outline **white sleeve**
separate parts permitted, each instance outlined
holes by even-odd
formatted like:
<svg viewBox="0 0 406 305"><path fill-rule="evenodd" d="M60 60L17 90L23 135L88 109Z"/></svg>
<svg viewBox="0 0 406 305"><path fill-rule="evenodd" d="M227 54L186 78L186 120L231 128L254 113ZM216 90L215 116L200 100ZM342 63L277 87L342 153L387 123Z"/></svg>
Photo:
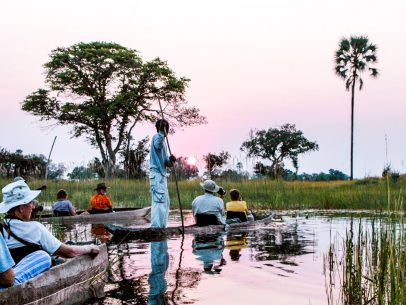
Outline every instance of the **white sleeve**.
<svg viewBox="0 0 406 305"><path fill-rule="evenodd" d="M52 255L52 254L58 250L62 243L47 230L44 225L38 222L32 222L36 224L38 234L39 238L38 239L39 243L45 251Z"/></svg>

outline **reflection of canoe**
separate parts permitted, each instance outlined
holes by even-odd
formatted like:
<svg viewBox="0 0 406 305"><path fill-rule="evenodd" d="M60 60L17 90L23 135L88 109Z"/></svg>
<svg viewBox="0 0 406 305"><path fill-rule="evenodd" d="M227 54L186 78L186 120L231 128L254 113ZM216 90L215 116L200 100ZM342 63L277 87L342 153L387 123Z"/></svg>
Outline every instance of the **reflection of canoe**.
<svg viewBox="0 0 406 305"><path fill-rule="evenodd" d="M150 212L150 207L145 208L115 208L113 213L93 214L82 214L75 216L70 216L56 217L52 215L45 215L41 214L35 220L43 222L53 222L70 223L83 222L100 223L109 222L130 220L147 216Z"/></svg>
<svg viewBox="0 0 406 305"><path fill-rule="evenodd" d="M181 234L182 232L182 227L169 227L164 229L156 228L137 228L125 227L112 224L106 224L105 226L109 232L113 233L115 238L144 238L146 239L164 235ZM251 222L246 222L236 223L224 226L225 225L196 226L195 225L189 226L185 226L185 233L189 233L206 234L215 233L225 231L229 231L241 229L246 229L255 227L259 225L264 225L268 224L272 222L274 217L273 213L263 219Z"/></svg>
<svg viewBox="0 0 406 305"><path fill-rule="evenodd" d="M28 304L32 305L77 304L82 304L89 299L104 297L104 287L107 265L108 267L108 258L106 245L99 246L100 252L94 259L88 255L84 255L69 259L65 263L56 266L32 279L17 286L6 289L0 293L0 304Z"/></svg>

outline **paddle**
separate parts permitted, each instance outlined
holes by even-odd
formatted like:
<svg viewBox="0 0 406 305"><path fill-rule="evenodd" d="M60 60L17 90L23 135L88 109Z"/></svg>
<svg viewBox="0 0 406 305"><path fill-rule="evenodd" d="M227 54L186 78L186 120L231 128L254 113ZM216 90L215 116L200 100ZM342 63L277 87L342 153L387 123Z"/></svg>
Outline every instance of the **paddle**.
<svg viewBox="0 0 406 305"><path fill-rule="evenodd" d="M173 172L174 173L175 183L177 194L179 206L181 220L182 228L182 234L184 234L184 227L183 212L180 195L177 177L175 169ZM169 143L168 136L166 130L166 128L164 128L164 132L166 141L170 155L172 155L171 149ZM162 119L164 119L163 109L162 108L161 103L159 98L158 101L161 113Z"/></svg>

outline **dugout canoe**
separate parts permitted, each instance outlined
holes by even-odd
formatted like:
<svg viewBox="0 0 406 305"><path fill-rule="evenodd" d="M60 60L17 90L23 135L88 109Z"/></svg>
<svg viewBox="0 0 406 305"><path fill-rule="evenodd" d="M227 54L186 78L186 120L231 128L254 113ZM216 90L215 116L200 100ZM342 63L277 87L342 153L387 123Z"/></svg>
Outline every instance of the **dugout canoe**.
<svg viewBox="0 0 406 305"><path fill-rule="evenodd" d="M121 221L132 220L139 218L143 218L147 216L150 212L150 206L145 208L115 208L113 213L93 214L82 214L74 216L65 216L57 217L50 214L42 214L33 219L42 222L57 222L66 224L67 223L88 222L96 224L97 223L101 223Z"/></svg>
<svg viewBox="0 0 406 305"><path fill-rule="evenodd" d="M124 238L144 239L148 240L158 237L171 235L182 234L182 226L174 227L169 227L164 229L156 228L137 228L127 227L111 224L104 224L105 228L112 234L114 239L126 239ZM184 227L184 233L203 234L207 234L244 229L248 229L253 228L257 226L269 224L274 221L275 215L274 213L270 213L269 215L262 219L256 221L236 223L228 225L219 225L199 226L193 225Z"/></svg>
<svg viewBox="0 0 406 305"><path fill-rule="evenodd" d="M82 304L91 299L104 297L104 285L106 281L107 275L108 258L106 245L99 245L100 252L97 256L93 258L88 254L69 259L64 263L56 266L24 283L7 289L0 292L0 304L18 304L41 305L57 305L55 304L69 305Z"/></svg>

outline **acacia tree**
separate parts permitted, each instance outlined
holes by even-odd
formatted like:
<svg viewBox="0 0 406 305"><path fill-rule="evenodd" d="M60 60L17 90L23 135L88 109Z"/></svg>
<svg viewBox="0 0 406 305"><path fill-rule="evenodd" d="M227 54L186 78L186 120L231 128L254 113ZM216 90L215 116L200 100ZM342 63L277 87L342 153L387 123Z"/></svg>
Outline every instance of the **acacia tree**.
<svg viewBox="0 0 406 305"><path fill-rule="evenodd" d="M126 139L130 139L132 130L137 123L148 121L153 121L162 116L161 109L173 128L188 126L205 123L205 118L199 114L199 108L189 106L185 98L185 91L189 80L183 77L176 77L175 73L169 68L166 62L158 58L144 62L135 50L126 48L116 43L98 42L79 43L67 48L58 48L52 51L49 62L44 65L46 75L45 79L46 89L39 89L27 97L23 102L22 109L38 117L43 121L54 121L58 124L72 126L72 137L79 137L84 136L89 143L100 151L102 163L107 177L111 176L115 167L117 153L124 149Z"/></svg>
<svg viewBox="0 0 406 305"><path fill-rule="evenodd" d="M363 82L361 75L364 71L369 71L370 75L375 78L378 76L378 70L373 66L377 61L376 53L377 49L376 45L372 44L369 40L367 36L352 36L349 38L344 38L340 41L338 49L335 54L335 71L338 76L344 79L347 92L351 89L351 149L350 180L353 180L353 167L354 117L355 86L358 81L360 91L363 87Z"/></svg>
<svg viewBox="0 0 406 305"><path fill-rule="evenodd" d="M287 124L282 125L280 129L276 128L270 128L267 130L251 130L250 137L248 140L242 143L241 150L246 152L248 157L257 157L271 161L271 168L276 178L282 171L284 166L283 162L286 158L291 160L297 173L298 170L298 157L299 155L309 151L318 150L318 145L316 142L312 142L305 138L302 131L296 129L295 125L287 123Z"/></svg>
<svg viewBox="0 0 406 305"><path fill-rule="evenodd" d="M209 154L203 156L203 159L205 163L205 167L207 170L208 178L213 179L220 175L220 168L227 163L228 159L230 158L230 154L227 152L223 151L218 154L212 153L207 153Z"/></svg>

